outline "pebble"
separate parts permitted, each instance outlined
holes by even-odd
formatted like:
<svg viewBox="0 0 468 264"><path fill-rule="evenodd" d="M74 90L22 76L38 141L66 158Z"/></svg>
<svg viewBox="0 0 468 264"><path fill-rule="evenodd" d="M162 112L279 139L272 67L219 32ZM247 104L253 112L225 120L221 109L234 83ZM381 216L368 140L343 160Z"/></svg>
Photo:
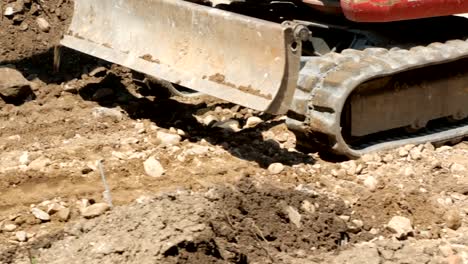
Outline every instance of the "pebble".
<svg viewBox="0 0 468 264"><path fill-rule="evenodd" d="M8 6L5 8L4 15L8 17L9 16L11 16L15 14L15 11L13 7L12 6Z"/></svg>
<svg viewBox="0 0 468 264"><path fill-rule="evenodd" d="M453 163L450 167L450 171L455 174L458 174L466 172L467 170L465 166L457 163Z"/></svg>
<svg viewBox="0 0 468 264"><path fill-rule="evenodd" d="M422 154L420 148L418 147L414 147L416 148L412 148L409 153L410 157L414 160L420 160L422 158Z"/></svg>
<svg viewBox="0 0 468 264"><path fill-rule="evenodd" d="M407 157L409 155L409 151L403 148L400 148L398 152L398 155L401 157Z"/></svg>
<svg viewBox="0 0 468 264"><path fill-rule="evenodd" d="M47 213L49 214L53 214L59 211L65 207L56 202L53 202L51 203L47 206Z"/></svg>
<svg viewBox="0 0 468 264"><path fill-rule="evenodd" d="M71 211L70 210L70 209L65 207L63 208L57 212L57 215L61 221L65 221L64 222L69 220Z"/></svg>
<svg viewBox="0 0 468 264"><path fill-rule="evenodd" d="M250 128L254 127L259 124L263 122L264 121L260 118L255 116L251 116L253 117L249 117L246 121L246 123L244 127L245 128Z"/></svg>
<svg viewBox="0 0 468 264"><path fill-rule="evenodd" d="M157 138L161 143L161 145L166 146L176 145L176 144L180 143L181 139L181 136L176 134L166 133L167 132L158 131L156 136Z"/></svg>
<svg viewBox="0 0 468 264"><path fill-rule="evenodd" d="M31 211L32 214L38 219L42 221L49 221L50 219L50 215L42 210L38 208L32 208Z"/></svg>
<svg viewBox="0 0 468 264"><path fill-rule="evenodd" d="M218 122L218 119L212 115L208 115L202 119L202 123L206 126L210 126L215 123Z"/></svg>
<svg viewBox="0 0 468 264"><path fill-rule="evenodd" d="M123 115L121 111L115 108L97 107L95 107L92 111L92 115L96 118L110 117L114 118L118 120L122 120L123 119Z"/></svg>
<svg viewBox="0 0 468 264"><path fill-rule="evenodd" d="M285 209L286 214L287 212L288 217L293 224L298 228L301 228L301 220L302 216L301 215L295 208L291 206L287 206Z"/></svg>
<svg viewBox="0 0 468 264"><path fill-rule="evenodd" d="M411 220L405 217L401 216L394 216L389 222L386 227L391 231L395 233L396 233L397 238L403 238L412 233L413 233L413 229L412 227Z"/></svg>
<svg viewBox="0 0 468 264"><path fill-rule="evenodd" d="M149 158L144 162L144 169L147 175L151 176L152 177L161 177L165 172L164 168L163 167L159 161L153 156Z"/></svg>
<svg viewBox="0 0 468 264"><path fill-rule="evenodd" d="M82 216L86 218L91 218L96 217L101 215L105 212L110 209L110 206L106 203L96 203L84 208L81 212Z"/></svg>
<svg viewBox="0 0 468 264"><path fill-rule="evenodd" d="M364 225L363 221L355 219L348 223L348 231L352 233L357 233L361 230Z"/></svg>
<svg viewBox="0 0 468 264"><path fill-rule="evenodd" d="M444 257L447 257L453 255L453 251L451 246L447 244L445 245L441 245L439 246L439 250Z"/></svg>
<svg viewBox="0 0 468 264"><path fill-rule="evenodd" d="M2 230L7 232L11 232L17 229L18 226L14 224L7 224L3 226Z"/></svg>
<svg viewBox="0 0 468 264"><path fill-rule="evenodd" d="M49 32L50 28L50 24L49 23L45 18L39 17L36 20L36 22L40 30L44 32Z"/></svg>
<svg viewBox="0 0 468 264"><path fill-rule="evenodd" d="M236 132L240 131L240 126L238 121L236 120L228 119L228 120L216 122L213 126L216 127L218 127L229 131Z"/></svg>
<svg viewBox="0 0 468 264"><path fill-rule="evenodd" d="M370 191L372 191L376 190L378 184L378 180L374 177L369 175L370 176L367 176L363 183Z"/></svg>
<svg viewBox="0 0 468 264"><path fill-rule="evenodd" d="M27 151L25 151L19 158L19 162L21 165L25 165L27 166L30 162L30 160L29 155Z"/></svg>
<svg viewBox="0 0 468 264"><path fill-rule="evenodd" d="M450 209L452 210L448 210L445 214L444 217L446 224L447 227L451 229L456 230L461 227L462 221L462 219L459 211L455 209Z"/></svg>
<svg viewBox="0 0 468 264"><path fill-rule="evenodd" d="M416 173L413 168L412 166L409 166L405 167L403 171L403 175L406 177L412 177L416 175Z"/></svg>
<svg viewBox="0 0 468 264"><path fill-rule="evenodd" d="M277 174L281 173L284 169L284 165L281 163L273 163L268 166L268 171L273 174Z"/></svg>
<svg viewBox="0 0 468 264"><path fill-rule="evenodd" d="M316 209L314 205L307 200L304 200L301 205L301 208L303 211L308 213L311 214L315 213Z"/></svg>
<svg viewBox="0 0 468 264"><path fill-rule="evenodd" d="M31 83L22 75L23 74L15 69L4 67L0 67L0 94L4 97L11 99L17 100L22 99L26 100L26 98L32 95Z"/></svg>
<svg viewBox="0 0 468 264"><path fill-rule="evenodd" d="M20 242L24 242L27 241L28 237L26 232L24 231L19 231L15 233L15 235L16 239Z"/></svg>
<svg viewBox="0 0 468 264"><path fill-rule="evenodd" d="M443 152L447 151L452 150L452 147L445 145L443 146L442 146L436 149L436 152Z"/></svg>

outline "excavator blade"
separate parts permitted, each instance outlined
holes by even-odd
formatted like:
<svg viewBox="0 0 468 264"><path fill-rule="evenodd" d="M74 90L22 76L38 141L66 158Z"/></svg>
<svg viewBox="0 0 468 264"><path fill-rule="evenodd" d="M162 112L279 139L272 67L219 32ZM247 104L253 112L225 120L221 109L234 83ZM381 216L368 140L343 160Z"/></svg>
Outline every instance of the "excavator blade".
<svg viewBox="0 0 468 264"><path fill-rule="evenodd" d="M157 78L163 79L219 98L254 109L275 114L285 113L289 108L296 85L301 51L300 42L295 41L292 27L245 16L180 0L75 0L74 14L70 28L60 43L65 46L96 57L121 65Z"/></svg>

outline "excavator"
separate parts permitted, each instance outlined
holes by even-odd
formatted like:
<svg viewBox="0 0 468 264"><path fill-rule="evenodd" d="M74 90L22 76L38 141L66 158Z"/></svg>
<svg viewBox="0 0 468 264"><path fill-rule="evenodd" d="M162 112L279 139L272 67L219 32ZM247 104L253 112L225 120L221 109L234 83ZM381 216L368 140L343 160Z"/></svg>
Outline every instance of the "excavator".
<svg viewBox="0 0 468 264"><path fill-rule="evenodd" d="M147 76L209 95L252 109L276 115L286 115L288 128L296 134L298 144L305 146L320 146L335 153L354 158L375 151L428 142L435 144L456 143L468 135L468 35L468 0L189 0L74 0L74 12L71 24L61 41L61 45L104 60L130 68Z"/></svg>

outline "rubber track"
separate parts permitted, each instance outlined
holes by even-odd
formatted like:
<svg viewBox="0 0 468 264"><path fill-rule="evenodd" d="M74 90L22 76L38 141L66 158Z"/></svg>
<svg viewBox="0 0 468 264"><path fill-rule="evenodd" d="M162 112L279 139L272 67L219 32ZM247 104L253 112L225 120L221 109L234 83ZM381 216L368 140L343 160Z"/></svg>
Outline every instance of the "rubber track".
<svg viewBox="0 0 468 264"><path fill-rule="evenodd" d="M451 62L468 57L468 39L464 40L452 40L445 43L433 43L428 46L417 46L409 50L394 48L389 50L381 48L369 48L361 51L351 49L345 50L340 53L331 53L318 57L308 57L299 74L298 87L296 91L291 111L306 117L303 121L294 118L288 117L287 123L290 129L307 137L298 137L302 140L318 141L309 135L324 135L328 136L328 142L318 142L326 145L333 152L351 157L358 157L367 153L379 150L393 148L408 144L419 144L427 142L446 142L468 135L468 125L462 125L458 127L441 127L423 134L407 135L401 135L397 138L389 138L375 142L367 142L367 145L351 148L342 137L340 122L342 110L347 98L360 84L372 79L384 76L388 76L414 69L434 65ZM301 142L305 145L311 142Z"/></svg>

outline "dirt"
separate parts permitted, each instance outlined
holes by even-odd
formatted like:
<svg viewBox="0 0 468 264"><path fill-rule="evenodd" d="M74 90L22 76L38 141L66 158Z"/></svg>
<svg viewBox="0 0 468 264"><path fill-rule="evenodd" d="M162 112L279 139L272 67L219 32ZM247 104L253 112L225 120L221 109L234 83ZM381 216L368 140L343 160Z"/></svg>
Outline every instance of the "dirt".
<svg viewBox="0 0 468 264"><path fill-rule="evenodd" d="M73 3L69 1L51 0L46 2L26 1L24 11L15 18L2 16L0 36L0 65L14 68L30 81L34 96L15 104L0 101L0 263L365 263L468 263L467 239L468 187L468 145L465 141L452 146L419 145L371 154L354 161L328 155L320 151L304 152L297 150L294 134L287 130L283 116L273 116L234 105L208 96L168 98L161 86L143 84L143 75L62 47L60 71L53 72L54 49L70 21ZM93 219L82 218L83 204L105 202L103 176L109 186L114 208ZM406 216L412 223L412 232L403 238L398 238L386 226L393 216ZM152 156L164 169L162 177L150 177L143 163ZM31 212L31 207L49 211L50 220L39 220ZM51 204L71 210L70 216L65 219L49 208ZM39 30L36 21L39 16L51 23L49 32ZM180 135L176 142L166 143L160 134ZM226 120L238 125L237 129L223 129L219 124ZM259 117L262 122L250 127L246 126L250 117ZM24 242L17 239L20 231L26 231ZM281 169L277 171L271 169L272 163Z"/></svg>

